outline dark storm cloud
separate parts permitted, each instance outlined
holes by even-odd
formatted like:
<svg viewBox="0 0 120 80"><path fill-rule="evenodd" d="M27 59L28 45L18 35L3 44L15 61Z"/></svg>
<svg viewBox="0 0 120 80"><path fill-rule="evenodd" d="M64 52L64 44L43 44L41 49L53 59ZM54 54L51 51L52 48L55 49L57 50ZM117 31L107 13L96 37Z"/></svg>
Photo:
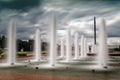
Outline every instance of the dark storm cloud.
<svg viewBox="0 0 120 80"><path fill-rule="evenodd" d="M47 34L49 32L50 28L51 17L50 17L53 12L56 14L57 18L57 30L65 30L70 27L69 24L74 24L73 27L77 27L79 34L82 35L82 34L86 36L91 37L94 35L89 33L93 31L93 17L96 16L97 18L102 17L106 18L111 16L115 17L117 13L120 14L120 3L119 1L105 0L90 0L92 1L86 0L0 0L0 11L1 9L0 16L0 34L4 34L5 32L3 31L7 31L6 29L8 26L8 24L12 17L13 18L14 18L17 25L17 31L18 29L17 35L18 33L18 38L29 38L29 36L35 33L36 29L37 28L39 27L41 31L42 34L46 33ZM111 26L107 27L108 29L108 35L111 36L120 36L117 28L119 28L119 24L118 22L116 23L111 24ZM90 28L89 25L88 25L83 28L82 27L80 24L82 23L80 22L90 23ZM113 19L113 21L116 21L116 19ZM110 20L109 18L108 22ZM74 23L71 23L72 22Z"/></svg>
<svg viewBox="0 0 120 80"><path fill-rule="evenodd" d="M120 20L116 21L115 23L108 26L107 31L109 37L120 37Z"/></svg>
<svg viewBox="0 0 120 80"><path fill-rule="evenodd" d="M2 0L4 1L0 1L0 9L8 9L21 10L27 10L31 8L36 7L40 5L41 5L42 1L43 0L16 0L6 1Z"/></svg>

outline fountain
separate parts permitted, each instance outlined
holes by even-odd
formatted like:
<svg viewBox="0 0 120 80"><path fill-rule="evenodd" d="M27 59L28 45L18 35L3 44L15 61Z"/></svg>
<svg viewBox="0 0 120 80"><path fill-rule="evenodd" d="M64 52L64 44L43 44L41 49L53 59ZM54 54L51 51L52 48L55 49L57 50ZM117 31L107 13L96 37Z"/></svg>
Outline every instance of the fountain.
<svg viewBox="0 0 120 80"><path fill-rule="evenodd" d="M66 38L66 61L69 62L72 60L72 57L71 48L72 50L71 45L71 30L72 29L68 28Z"/></svg>
<svg viewBox="0 0 120 80"><path fill-rule="evenodd" d="M87 53L90 53L89 46L90 46L87 42Z"/></svg>
<svg viewBox="0 0 120 80"><path fill-rule="evenodd" d="M57 50L56 45L56 21L55 16L53 16L52 20L51 24L52 23L51 27L50 30L51 28L50 35L50 64L51 66L55 66L56 62L56 48Z"/></svg>
<svg viewBox="0 0 120 80"><path fill-rule="evenodd" d="M8 49L7 54L7 59L6 63L4 63L0 64L0 67L8 67L21 66L26 65L21 63L16 62L16 25L12 19L9 24L8 31L8 38L7 42L8 40L7 45Z"/></svg>
<svg viewBox="0 0 120 80"><path fill-rule="evenodd" d="M83 58L84 56L84 36L82 34L81 39L81 53L80 57Z"/></svg>
<svg viewBox="0 0 120 80"><path fill-rule="evenodd" d="M75 37L74 44L75 48L74 46L75 52L75 54L74 59L78 59L79 57L79 51L78 38L78 33L75 33Z"/></svg>
<svg viewBox="0 0 120 80"><path fill-rule="evenodd" d="M81 37L81 58L86 58L87 56L87 45L86 38L84 38L83 34Z"/></svg>
<svg viewBox="0 0 120 80"><path fill-rule="evenodd" d="M85 37L84 40L84 57L87 57L87 42Z"/></svg>
<svg viewBox="0 0 120 80"><path fill-rule="evenodd" d="M8 58L7 63L10 65L14 65L16 60L16 24L11 20L9 25L8 32L8 51L7 60Z"/></svg>
<svg viewBox="0 0 120 80"><path fill-rule="evenodd" d="M109 66L108 68L108 58L109 60L108 51L107 40L106 27L105 29L106 24L105 26L105 20L104 19L100 19L99 28L99 33L98 37L99 35L98 42L98 48L97 46L98 50L97 57L96 56L97 60L96 58L97 64L97 65L86 66L86 68L92 69L93 71L98 70L99 70L102 71L100 70L104 71L102 70L107 71L113 70L113 67ZM85 66L84 67L85 69Z"/></svg>
<svg viewBox="0 0 120 80"><path fill-rule="evenodd" d="M98 65L102 67L107 67L108 59L108 51L107 40L106 27L105 29L106 24L105 26L105 20L103 19L100 20L99 33L99 39L98 44L99 42L98 47L99 52L98 55Z"/></svg>
<svg viewBox="0 0 120 80"><path fill-rule="evenodd" d="M91 44L91 53L92 53L96 52L94 50L94 44Z"/></svg>
<svg viewBox="0 0 120 80"><path fill-rule="evenodd" d="M41 37L40 30L38 28L35 35L35 55L36 53L35 57L35 61L37 61L37 62L41 60Z"/></svg>
<svg viewBox="0 0 120 80"><path fill-rule="evenodd" d="M65 53L64 50L64 38L62 38L61 41L61 53L60 58L64 58L65 55L63 54Z"/></svg>
<svg viewBox="0 0 120 80"><path fill-rule="evenodd" d="M106 30L105 25L105 20L104 19L100 19L100 23L99 26L100 24L99 29L99 33L98 37L99 35L98 43L98 47L97 45L98 51L97 56L95 61L93 57L93 61L89 62L92 63L96 63L96 66L95 64L88 66L90 65L84 66L83 64L82 68L87 69L92 69L93 73L95 71L111 71L115 69L114 67L108 66L108 60L109 58L108 53L107 38ZM81 37L81 47L83 51L82 45L84 44L82 44L84 40L83 39L85 38Z"/></svg>
<svg viewBox="0 0 120 80"><path fill-rule="evenodd" d="M97 46L99 45L95 44L92 44L91 49L91 53L93 53L97 54Z"/></svg>

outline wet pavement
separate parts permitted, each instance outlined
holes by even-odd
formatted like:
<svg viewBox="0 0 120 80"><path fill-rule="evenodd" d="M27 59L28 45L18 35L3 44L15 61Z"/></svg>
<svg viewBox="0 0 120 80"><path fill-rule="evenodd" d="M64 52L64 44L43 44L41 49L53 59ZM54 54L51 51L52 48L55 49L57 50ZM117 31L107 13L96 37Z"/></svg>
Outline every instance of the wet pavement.
<svg viewBox="0 0 120 80"><path fill-rule="evenodd" d="M0 68L0 80L119 80L120 78L120 57L113 57L110 61L109 66L112 67L112 71L111 69L109 70L105 70L99 71L97 70L98 69L94 70L91 68L92 69L87 69L83 66L90 66L95 64L96 63L92 62L92 59L82 60L81 60L77 62L68 63L66 64L67 63L58 62L59 65L57 66L61 65L65 65L63 68L63 66L59 68L41 68L42 64L45 64L43 63L33 63L26 66L13 67L9 68L11 67L5 68ZM39 68L36 68L37 67Z"/></svg>

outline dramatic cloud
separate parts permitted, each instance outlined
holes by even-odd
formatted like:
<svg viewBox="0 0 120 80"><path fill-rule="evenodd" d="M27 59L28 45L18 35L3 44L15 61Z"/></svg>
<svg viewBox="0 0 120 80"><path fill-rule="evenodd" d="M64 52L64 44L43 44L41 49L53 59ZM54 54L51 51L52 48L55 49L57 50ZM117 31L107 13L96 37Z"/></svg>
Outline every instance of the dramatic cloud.
<svg viewBox="0 0 120 80"><path fill-rule="evenodd" d="M31 8L39 6L41 2L39 2L43 0L1 0L0 3L1 9L7 9L20 10L27 10Z"/></svg>
<svg viewBox="0 0 120 80"><path fill-rule="evenodd" d="M119 15L120 17L120 1L106 0L90 0L92 1L86 0L0 0L0 34L6 34L9 23L9 22L12 18L16 23L17 28L17 32L18 38L25 39L31 38L34 34L37 27L38 28L40 29L43 36L47 36L49 33L51 20L51 16L54 12L55 13L57 21L57 30L58 36L63 37L61 36L65 35L67 28L71 27L72 29L72 35L77 31L80 35L84 35L87 37L93 37L93 17L95 16L97 19L97 24L99 18L102 17L106 20L107 28L107 32L109 37L120 37L119 30L120 20ZM97 25L97 31L98 29L98 23Z"/></svg>

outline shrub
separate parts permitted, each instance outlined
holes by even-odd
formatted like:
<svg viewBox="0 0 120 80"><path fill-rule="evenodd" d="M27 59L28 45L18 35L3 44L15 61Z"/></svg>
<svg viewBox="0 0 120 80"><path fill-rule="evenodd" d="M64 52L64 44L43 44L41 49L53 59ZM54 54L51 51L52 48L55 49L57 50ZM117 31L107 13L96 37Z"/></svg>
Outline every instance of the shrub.
<svg viewBox="0 0 120 80"><path fill-rule="evenodd" d="M0 50L0 54L2 54L4 52Z"/></svg>
<svg viewBox="0 0 120 80"><path fill-rule="evenodd" d="M17 55L20 56L27 56L27 52L17 52Z"/></svg>
<svg viewBox="0 0 120 80"><path fill-rule="evenodd" d="M0 57L3 57L7 54L3 52L4 53L0 53Z"/></svg>
<svg viewBox="0 0 120 80"><path fill-rule="evenodd" d="M47 51L42 51L43 56L44 55L48 53Z"/></svg>

